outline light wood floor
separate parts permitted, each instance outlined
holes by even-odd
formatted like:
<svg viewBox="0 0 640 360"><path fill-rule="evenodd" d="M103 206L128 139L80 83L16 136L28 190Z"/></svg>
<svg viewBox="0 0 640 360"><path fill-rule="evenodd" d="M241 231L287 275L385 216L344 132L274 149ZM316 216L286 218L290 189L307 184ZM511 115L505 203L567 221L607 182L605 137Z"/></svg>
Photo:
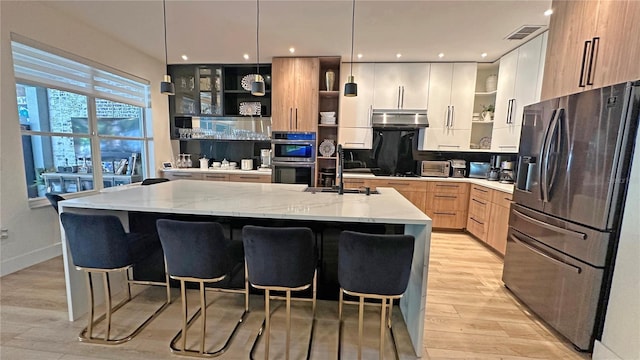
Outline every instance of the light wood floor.
<svg viewBox="0 0 640 360"><path fill-rule="evenodd" d="M427 313L425 320L424 359L587 359L587 355L575 352L570 345L531 314L505 289L501 281L502 259L469 236L459 233L434 233L432 237L428 284ZM72 323L67 321L62 258L55 258L19 272L0 278L0 356L1 360L26 359L60 359L69 360L92 359L177 359L169 352L168 343L180 326L179 298L137 337L128 343L113 347L78 343L77 334L86 324L84 319ZM221 332L240 315L243 299L237 295L210 294L208 298L208 337L210 350L223 341ZM320 302L312 355L312 359L335 359L337 344L337 303ZM238 333L230 350L219 359L246 359L264 314L262 299L256 296L251 299L252 311ZM140 314L150 309L162 296L162 292L155 289L143 291L114 318L116 334L140 318ZM310 303L295 303L293 309L291 359L302 359L309 331ZM379 311L372 306L366 309L364 359L377 359ZM348 305L345 309L346 321L342 359L356 359L357 307ZM280 301L273 305L281 305L274 314L271 357L283 359L284 309ZM415 359L397 307L394 311L394 326L402 359ZM384 358L393 358L388 338ZM196 306L196 296L191 296L189 302L192 309ZM256 358L264 358L259 346ZM197 335L189 333L190 344Z"/></svg>

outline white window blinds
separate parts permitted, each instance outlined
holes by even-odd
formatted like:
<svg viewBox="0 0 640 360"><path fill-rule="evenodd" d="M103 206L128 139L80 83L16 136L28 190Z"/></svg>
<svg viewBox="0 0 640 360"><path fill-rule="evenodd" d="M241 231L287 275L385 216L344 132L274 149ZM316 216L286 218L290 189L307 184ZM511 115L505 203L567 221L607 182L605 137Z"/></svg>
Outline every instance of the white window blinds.
<svg viewBox="0 0 640 360"><path fill-rule="evenodd" d="M55 88L142 107L149 107L149 85L144 83L89 65L61 56L44 51L12 40L12 50L15 76L17 80L24 80Z"/></svg>

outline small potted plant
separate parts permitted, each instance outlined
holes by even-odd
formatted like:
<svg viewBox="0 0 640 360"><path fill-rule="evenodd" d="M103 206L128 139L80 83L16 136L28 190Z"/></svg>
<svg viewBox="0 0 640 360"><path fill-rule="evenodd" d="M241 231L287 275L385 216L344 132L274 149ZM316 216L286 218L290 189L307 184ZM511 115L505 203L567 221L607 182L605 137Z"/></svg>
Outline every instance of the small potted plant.
<svg viewBox="0 0 640 360"><path fill-rule="evenodd" d="M493 116L495 109L494 105L492 104L488 104L490 105L482 105L483 110L481 114L483 121L493 121Z"/></svg>

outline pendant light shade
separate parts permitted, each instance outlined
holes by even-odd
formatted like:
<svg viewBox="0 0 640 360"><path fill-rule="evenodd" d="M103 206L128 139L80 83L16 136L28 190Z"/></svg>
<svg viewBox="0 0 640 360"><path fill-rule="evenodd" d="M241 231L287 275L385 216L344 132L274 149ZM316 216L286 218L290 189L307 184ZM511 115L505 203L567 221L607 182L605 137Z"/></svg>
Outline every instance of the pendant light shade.
<svg viewBox="0 0 640 360"><path fill-rule="evenodd" d="M166 74L160 86L161 94L170 95L175 95L175 87L171 80L170 75ZM166 23L166 4L165 0L163 0L163 17L164 39L165 61L165 68L168 64L167 46Z"/></svg>
<svg viewBox="0 0 640 360"><path fill-rule="evenodd" d="M265 96L265 84L263 78L259 74L259 12L260 14L259 7L259 0L256 0L256 14L257 18L256 25L256 50L257 48L256 55L256 73L255 78L251 85L251 94L254 96Z"/></svg>
<svg viewBox="0 0 640 360"><path fill-rule="evenodd" d="M345 97L353 97L357 96L357 85L355 82L354 77L352 72L353 64L354 40L354 35L355 13L355 0L352 0L352 20L351 43L351 49L350 70L350 74L348 77L348 81L345 83L344 94Z"/></svg>

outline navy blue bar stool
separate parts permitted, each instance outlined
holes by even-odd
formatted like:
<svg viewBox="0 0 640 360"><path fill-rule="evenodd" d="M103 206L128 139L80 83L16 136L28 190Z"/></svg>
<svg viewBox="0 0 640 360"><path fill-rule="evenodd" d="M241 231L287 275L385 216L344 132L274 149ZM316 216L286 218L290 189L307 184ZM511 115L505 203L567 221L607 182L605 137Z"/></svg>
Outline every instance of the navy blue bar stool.
<svg viewBox="0 0 640 360"><path fill-rule="evenodd" d="M160 183L169 181L169 179L165 178L146 178L148 179L144 179L141 183L142 186L145 186Z"/></svg>
<svg viewBox="0 0 640 360"><path fill-rule="evenodd" d="M165 282L137 281L130 279L130 269L145 258L149 254L160 248L160 244L155 237L132 233L126 233L120 221L116 216L108 215L85 215L64 212L60 216L62 224L66 234L72 259L76 269L84 271L86 275L89 304L88 326L83 329L78 340L85 342L114 345L129 341L134 337L170 304L171 298L168 276ZM117 339L110 339L111 319L112 314L132 299L130 284L157 285L166 286L167 299L159 308L140 325L129 334ZM109 274L115 272L125 272L127 284L128 297L118 304L112 307L111 292ZM94 297L92 273L103 273L106 313L94 320ZM103 338L93 337L93 328L106 318L106 333Z"/></svg>
<svg viewBox="0 0 640 360"><path fill-rule="evenodd" d="M240 262L243 262L242 255L242 242L229 240L225 237L222 225L215 222L193 222L161 219L156 222L158 232L165 256L169 275L173 279L180 281L182 309L182 328L171 341L170 347L173 352L183 355L202 357L213 357L221 355L228 349L238 329L249 311L249 291L245 268L245 285L243 289L206 288L210 290L245 294L245 306L244 311L222 347L213 351L205 351L206 323L206 306L205 283L219 283L228 278L236 265L234 260L240 253ZM187 320L187 302L185 282L199 283L200 307L191 318ZM188 349L186 343L188 329L199 316L202 316L200 336L200 346L198 350ZM176 345L179 339L182 339L180 348Z"/></svg>
<svg viewBox="0 0 640 360"><path fill-rule="evenodd" d="M315 321L317 282L316 261L313 232L309 228L297 227L263 227L248 225L243 227L242 235L245 249L245 257L249 282L255 289L261 289L265 291L265 319L251 350L249 359L253 359L253 355L258 342L264 331L265 335L265 359L269 359L270 323L270 291L284 291L286 296L286 358L289 359L290 336L291 326L291 291L301 291L312 287L312 311L313 315L309 343L307 350L307 360L310 357Z"/></svg>
<svg viewBox="0 0 640 360"><path fill-rule="evenodd" d="M359 296L359 318L358 359L362 358L363 322L364 298L381 299L379 359L383 360L384 346L385 322L391 333L396 359L399 358L391 323L393 300L401 298L407 287L410 274L414 248L414 237L410 235L386 235L368 234L349 231L343 231L340 235L338 246L338 279L340 284L339 303L339 318L340 322L338 356L340 360L341 354L343 295Z"/></svg>

